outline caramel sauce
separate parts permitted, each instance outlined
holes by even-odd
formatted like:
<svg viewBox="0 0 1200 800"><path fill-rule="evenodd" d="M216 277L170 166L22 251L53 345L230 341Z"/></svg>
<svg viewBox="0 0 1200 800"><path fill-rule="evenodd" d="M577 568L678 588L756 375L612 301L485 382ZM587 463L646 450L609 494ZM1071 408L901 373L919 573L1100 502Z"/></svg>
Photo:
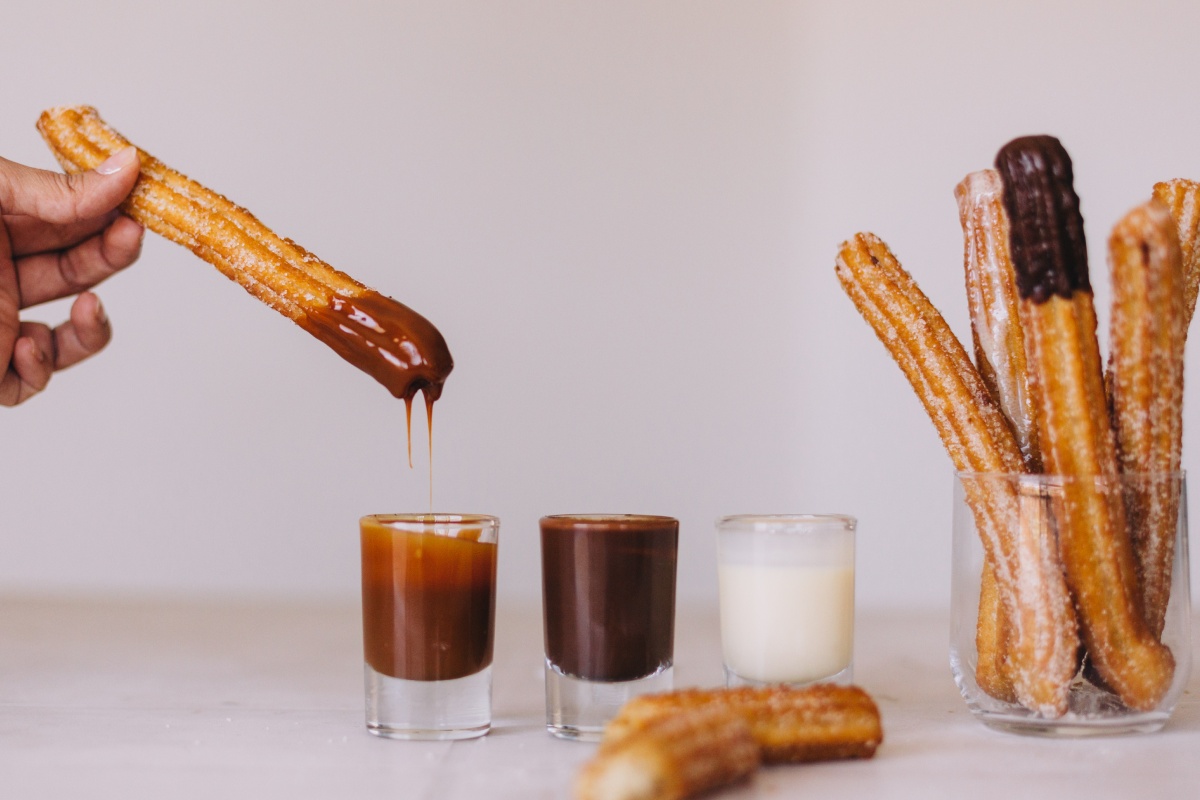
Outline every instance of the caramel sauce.
<svg viewBox="0 0 1200 800"><path fill-rule="evenodd" d="M425 681L455 679L474 674L491 664L497 544L479 541L480 529L462 531L457 538L395 529L376 522L364 521L361 529L364 650L367 663L378 672L400 679Z"/></svg>

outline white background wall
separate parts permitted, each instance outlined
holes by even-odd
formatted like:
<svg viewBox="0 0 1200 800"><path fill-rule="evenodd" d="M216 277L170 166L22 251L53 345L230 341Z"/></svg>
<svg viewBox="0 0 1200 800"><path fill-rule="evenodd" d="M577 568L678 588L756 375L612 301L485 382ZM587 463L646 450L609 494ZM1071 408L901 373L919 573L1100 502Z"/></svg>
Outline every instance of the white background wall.
<svg viewBox="0 0 1200 800"><path fill-rule="evenodd" d="M544 513L606 510L674 514L682 520L681 594L696 601L715 597L712 519L744 511L838 511L859 516L859 603L945 605L948 589L951 466L909 387L839 289L831 269L839 241L864 228L884 236L961 334L967 334L954 184L1015 135L1048 131L1061 137L1075 158L1102 318L1107 299L1103 246L1110 224L1165 177L1200 176L1200 105L1194 100L1200 6L1184 2L790 2L266 2L223 0L189 4L114 2L7 3L2 13L0 155L51 169L54 164L32 126L44 106L88 102L142 147L247 207L333 264L421 311L443 329L458 363L435 419L435 506L502 516L501 594L538 596L537 518ZM182 249L149 236L141 263L100 288L117 333L104 355L57 377L45 395L0 416L0 589L355 596L358 515L429 507L423 426L417 428L417 468L405 466L403 410L386 392ZM1198 395L1188 399L1185 467L1200 457ZM53 322L66 315L61 303L29 314Z"/></svg>

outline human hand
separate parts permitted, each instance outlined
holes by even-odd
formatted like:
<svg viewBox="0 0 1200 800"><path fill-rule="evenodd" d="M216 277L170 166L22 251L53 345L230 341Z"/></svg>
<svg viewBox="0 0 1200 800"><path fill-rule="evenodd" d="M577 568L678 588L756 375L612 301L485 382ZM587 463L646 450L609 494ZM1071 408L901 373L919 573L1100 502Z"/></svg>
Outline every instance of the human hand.
<svg viewBox="0 0 1200 800"><path fill-rule="evenodd" d="M66 368L101 350L111 338L111 326L97 296L87 290L134 262L140 253L143 228L116 209L133 188L139 174L136 148L130 147L119 152L93 170L73 176L31 168L0 157L0 371L0 405L14 406L44 389L54 371ZM53 328L41 323L20 320L21 309L77 294L68 321Z"/></svg>

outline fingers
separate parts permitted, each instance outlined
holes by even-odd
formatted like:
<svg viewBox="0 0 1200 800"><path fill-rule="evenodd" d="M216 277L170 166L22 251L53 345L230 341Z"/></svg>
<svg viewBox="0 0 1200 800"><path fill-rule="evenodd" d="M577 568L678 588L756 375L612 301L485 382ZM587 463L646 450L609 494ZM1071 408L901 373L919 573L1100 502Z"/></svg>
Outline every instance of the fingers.
<svg viewBox="0 0 1200 800"><path fill-rule="evenodd" d="M59 224L50 223L32 216L21 214L3 214L2 221L8 231L13 256L18 257L67 248L81 242L104 229L116 219L121 212L114 210L102 215L73 223Z"/></svg>
<svg viewBox="0 0 1200 800"><path fill-rule="evenodd" d="M36 323L21 323L19 336L16 341L7 372L0 379L0 405L12 406L25 401L45 388L53 371L53 334L47 326Z"/></svg>
<svg viewBox="0 0 1200 800"><path fill-rule="evenodd" d="M111 325L98 297L90 292L85 292L78 297L72 306L69 321L57 327L54 331L54 370L65 369L100 351L111 340Z"/></svg>
<svg viewBox="0 0 1200 800"><path fill-rule="evenodd" d="M129 147L118 152L93 170L71 176L33 168L0 158L0 210L5 214L28 215L54 224L68 224L103 215L117 207L133 188L138 176L138 156L135 148Z"/></svg>
<svg viewBox="0 0 1200 800"><path fill-rule="evenodd" d="M46 324L22 322L7 372L0 379L0 406L15 406L45 389L54 371L64 369L81 361L101 350L111 338L111 326L97 296L86 291L78 297L72 306L69 321L52 330Z"/></svg>
<svg viewBox="0 0 1200 800"><path fill-rule="evenodd" d="M99 233L66 250L27 256L16 261L21 308L79 293L94 286L135 261L140 253L144 229L130 218L119 215L110 225Z"/></svg>

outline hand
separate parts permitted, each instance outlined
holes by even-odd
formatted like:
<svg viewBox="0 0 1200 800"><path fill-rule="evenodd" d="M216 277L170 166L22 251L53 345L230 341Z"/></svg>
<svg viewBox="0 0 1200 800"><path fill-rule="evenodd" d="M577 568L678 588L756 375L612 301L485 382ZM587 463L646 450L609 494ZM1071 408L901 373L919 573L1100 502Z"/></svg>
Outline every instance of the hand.
<svg viewBox="0 0 1200 800"><path fill-rule="evenodd" d="M44 389L54 371L68 367L101 350L111 338L110 324L97 296L87 290L138 259L143 233L142 227L116 209L131 192L139 174L136 150L129 146L90 172L66 175L31 168L0 158L0 371L0 405L14 406ZM76 294L69 320L52 329L43 323L20 321L19 310Z"/></svg>

